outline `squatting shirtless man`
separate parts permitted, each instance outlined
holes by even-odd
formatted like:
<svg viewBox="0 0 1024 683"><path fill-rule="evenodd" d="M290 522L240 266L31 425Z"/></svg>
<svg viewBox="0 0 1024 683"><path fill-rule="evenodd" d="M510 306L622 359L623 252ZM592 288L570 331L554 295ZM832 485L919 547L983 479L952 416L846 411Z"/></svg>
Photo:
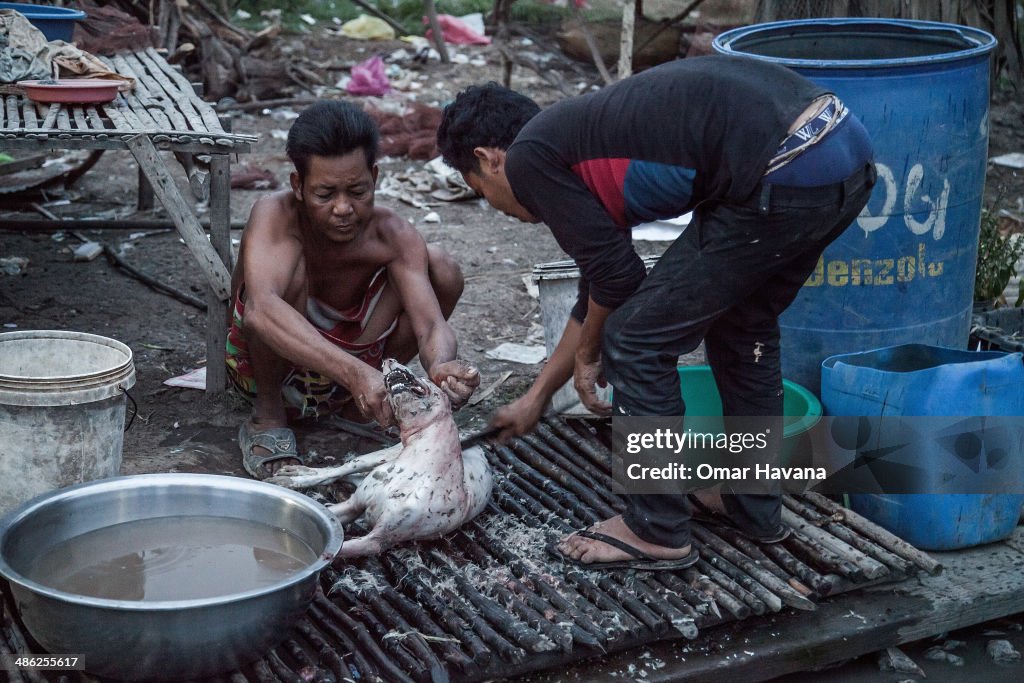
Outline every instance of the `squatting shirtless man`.
<svg viewBox="0 0 1024 683"><path fill-rule="evenodd" d="M454 407L462 406L479 384L479 370L458 358L456 336L447 321L463 291L463 277L458 266L448 253L427 243L414 227L391 210L374 206L379 133L372 119L362 110L341 101L321 101L310 106L296 119L289 133L286 150L295 168L290 177L291 189L264 196L254 204L242 240L232 283L234 306L227 347L228 374L234 386L252 401L254 411L238 432L245 470L258 479L269 477L282 465L302 462L287 420L335 413L384 428L394 423L379 367L386 356L407 364L417 353L428 376L450 396Z"/></svg>

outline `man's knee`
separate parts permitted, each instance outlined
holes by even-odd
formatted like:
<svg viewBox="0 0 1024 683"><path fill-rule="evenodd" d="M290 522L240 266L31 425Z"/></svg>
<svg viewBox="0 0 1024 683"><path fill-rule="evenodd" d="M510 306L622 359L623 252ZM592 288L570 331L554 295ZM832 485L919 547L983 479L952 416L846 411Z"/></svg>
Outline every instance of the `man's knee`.
<svg viewBox="0 0 1024 683"><path fill-rule="evenodd" d="M454 258L442 248L436 245L428 245L428 265L430 281L441 306L446 316L450 314L456 303L463 293L465 281L461 268Z"/></svg>

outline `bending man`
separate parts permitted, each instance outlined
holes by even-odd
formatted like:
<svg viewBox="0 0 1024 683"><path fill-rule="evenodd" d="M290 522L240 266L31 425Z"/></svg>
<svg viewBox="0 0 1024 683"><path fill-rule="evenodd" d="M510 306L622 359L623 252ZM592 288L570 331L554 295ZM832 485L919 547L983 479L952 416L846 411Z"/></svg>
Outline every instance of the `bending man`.
<svg viewBox="0 0 1024 683"><path fill-rule="evenodd" d="M643 416L683 416L676 364L679 356L696 349L703 340L727 416L783 416L778 316L792 302L826 246L852 222L868 199L874 181L870 142L860 122L832 94L784 67L748 58L710 56L677 61L656 67L590 94L562 101L541 112L530 99L494 84L470 87L446 108L437 139L443 156L495 209L528 222L545 222L564 251L575 260L582 274L580 296L556 350L528 392L493 418L509 437L532 429L555 390L571 377L584 405L594 413ZM659 569L687 566L697 560L690 550L690 505L681 495L630 495L626 513L563 539L558 548L568 558L585 564ZM780 520L780 496L769 494L724 495L725 510L738 530L763 543L781 540L787 533ZM631 244L630 226L693 210L693 221L648 274ZM598 400L594 386L604 375L614 387L614 407Z"/></svg>

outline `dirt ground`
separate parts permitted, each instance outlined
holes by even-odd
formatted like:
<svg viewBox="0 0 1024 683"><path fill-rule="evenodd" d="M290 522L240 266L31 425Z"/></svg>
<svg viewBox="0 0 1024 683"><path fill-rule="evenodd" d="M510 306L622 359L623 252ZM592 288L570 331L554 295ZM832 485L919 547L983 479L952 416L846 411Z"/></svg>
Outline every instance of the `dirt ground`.
<svg viewBox="0 0 1024 683"><path fill-rule="evenodd" d="M49 233L11 230L0 232L0 258L27 257L29 265L21 275L0 275L0 323L6 330L63 329L93 333L117 339L133 348L138 383L131 392L139 412L125 436L123 474L162 472L204 472L244 476L237 444L237 429L248 413L247 405L230 392L210 398L201 391L164 386L165 380L222 359L205 357L205 312L155 291L116 270L101 257L89 262L74 262L71 253L80 242L68 232ZM460 355L480 367L483 390L497 384L490 396L456 415L463 429L482 427L495 409L523 394L542 366L490 359L485 353L503 342L543 344L539 302L529 294L523 280L535 264L565 259L545 226L525 224L496 213L477 199L448 203L418 195L433 206L418 208L386 196L377 199L413 222L429 242L440 244L460 262L466 279L465 293L451 320L459 338ZM45 208L63 218L164 218L162 211L135 212L136 169L127 153L109 153L70 191L50 193ZM122 252L125 261L167 283L204 298L202 280L177 232L167 231L138 237L130 231L75 229ZM459 48L455 50L486 65L438 64L408 66L413 77L422 77L418 101L441 106L466 84L500 78L499 54L492 48ZM233 130L261 135L252 153L235 158L234 165L266 169L284 186L290 170L279 131L287 131L290 107L232 114ZM296 425L300 448L316 463L376 448L375 444L314 422ZM998 93L993 102L990 154L1024 151L1024 128L1020 127L1024 106L1011 93ZM1004 206L1020 214L1024 208L1023 172L990 165L987 198L1002 197ZM320 35L306 45L342 60L362 60L374 51L391 52L399 43L369 46ZM563 97L537 73L517 66L512 85L533 95L544 105ZM231 198L233 220L244 223L253 202L264 190L233 190ZM0 194L0 220L39 219L40 215ZM391 157L380 162L384 177L421 168L421 162ZM587 83L590 67L565 68L556 58L549 64L571 83ZM642 254L659 254L665 244L639 242L636 249ZM432 211L440 221L426 221ZM344 74L325 74L335 80ZM241 231L232 232L236 244Z"/></svg>

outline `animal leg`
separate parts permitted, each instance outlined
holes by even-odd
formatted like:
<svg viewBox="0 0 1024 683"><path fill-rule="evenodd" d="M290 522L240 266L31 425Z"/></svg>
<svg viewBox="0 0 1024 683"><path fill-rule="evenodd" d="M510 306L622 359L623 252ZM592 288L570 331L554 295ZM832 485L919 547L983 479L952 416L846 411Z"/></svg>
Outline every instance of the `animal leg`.
<svg viewBox="0 0 1024 683"><path fill-rule="evenodd" d="M349 539L345 539L339 552L336 557L349 558L367 556L380 554L384 550L384 546L381 541L381 534L371 531L367 535L357 538Z"/></svg>
<svg viewBox="0 0 1024 683"><path fill-rule="evenodd" d="M355 520L364 512L366 505L359 496L357 492L346 500L339 503L327 506L329 511L336 516L343 525Z"/></svg>
<svg viewBox="0 0 1024 683"><path fill-rule="evenodd" d="M353 474L369 471L380 465L397 459L403 448L402 444L397 444L388 448L357 456L338 466L318 468L314 468L298 465L290 465L282 467L276 472L275 476L265 480L269 483L293 489L309 488L334 481Z"/></svg>

